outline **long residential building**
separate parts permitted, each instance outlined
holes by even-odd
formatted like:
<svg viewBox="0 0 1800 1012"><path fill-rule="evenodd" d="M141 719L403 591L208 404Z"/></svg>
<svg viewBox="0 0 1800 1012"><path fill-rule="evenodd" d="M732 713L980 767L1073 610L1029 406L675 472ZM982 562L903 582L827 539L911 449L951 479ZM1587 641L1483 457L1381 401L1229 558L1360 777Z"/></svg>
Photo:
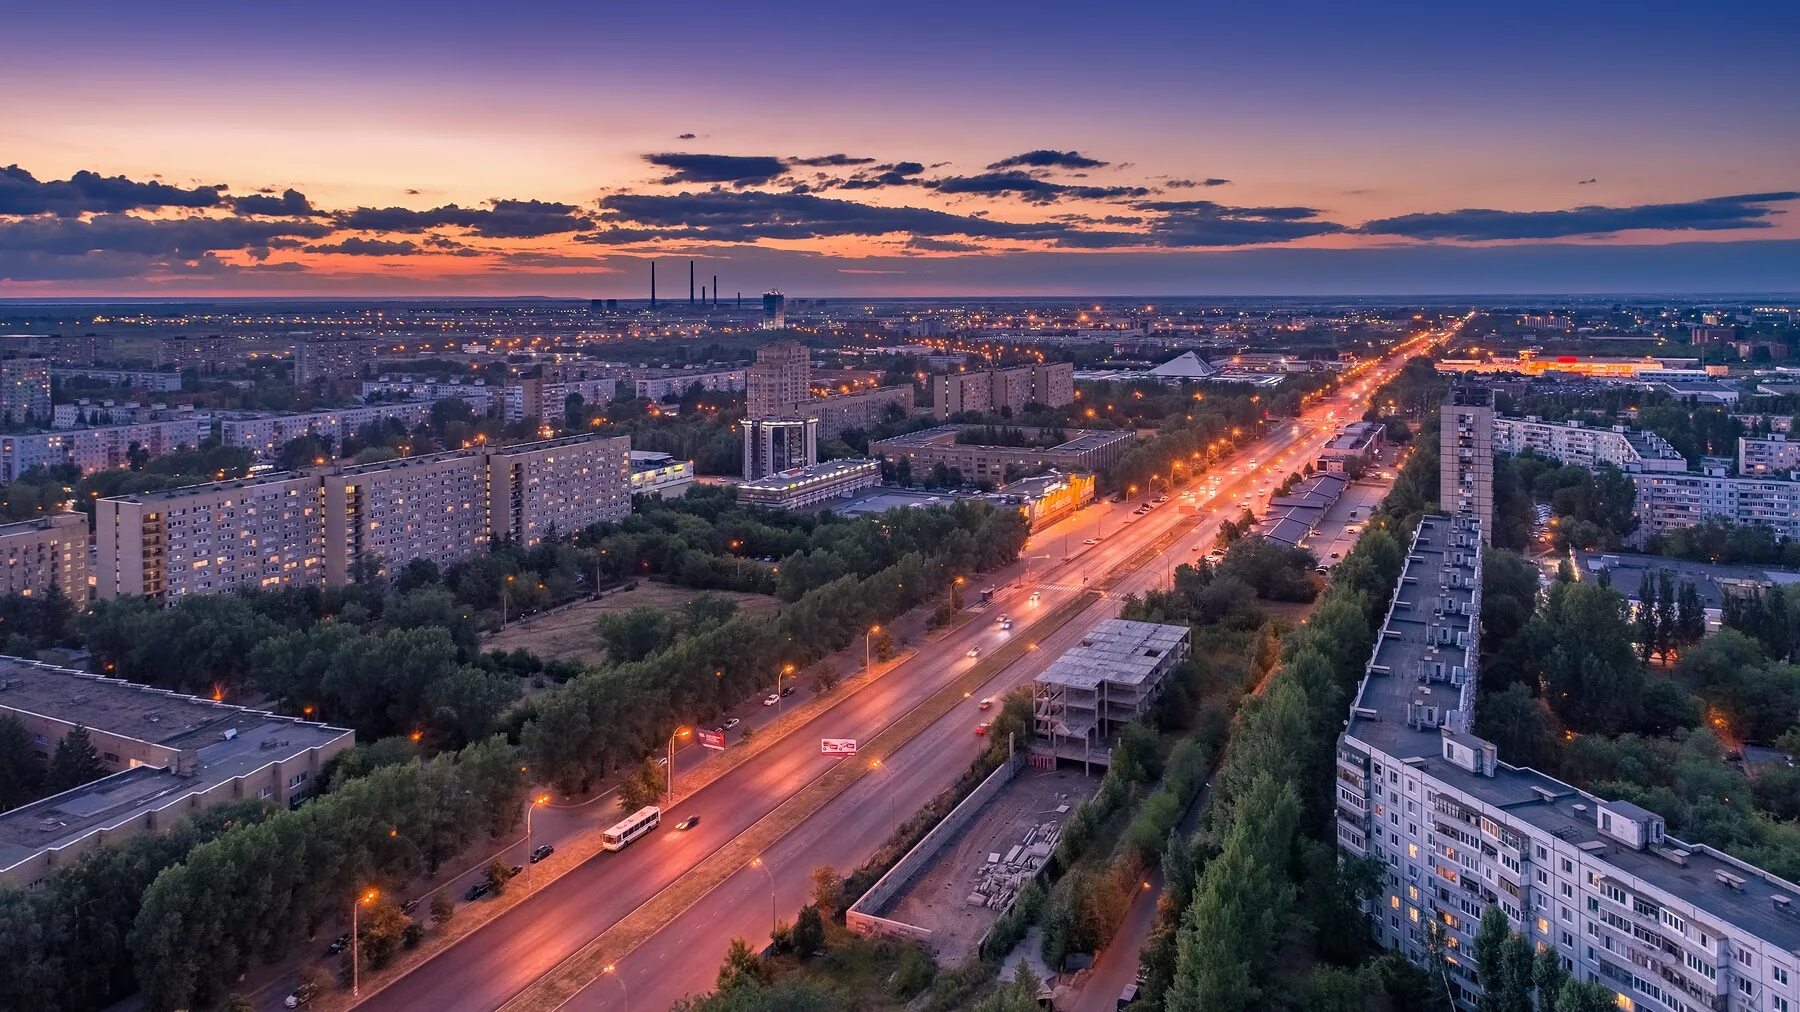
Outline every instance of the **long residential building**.
<svg viewBox="0 0 1800 1012"><path fill-rule="evenodd" d="M51 368L49 360L41 357L13 357L0 360L0 421L22 425L46 423L52 414Z"/></svg>
<svg viewBox="0 0 1800 1012"><path fill-rule="evenodd" d="M1564 463L1590 467L1609 464L1625 471L1679 472L1687 470L1687 461L1668 441L1656 433L1622 426L1603 428L1588 427L1579 421L1549 422L1533 416L1514 418L1495 416L1494 422L1493 450L1513 454L1527 451Z"/></svg>
<svg viewBox="0 0 1800 1012"><path fill-rule="evenodd" d="M1736 523L1768 526L1779 538L1800 538L1800 482L1769 477L1730 477L1722 465L1710 464L1698 472L1633 474L1636 490L1635 513L1640 523L1633 536L1639 545L1656 535L1696 525L1710 517Z"/></svg>
<svg viewBox="0 0 1800 1012"><path fill-rule="evenodd" d="M1117 462L1131 446L1136 436L1132 431L1064 430L1064 440L1051 446L1008 446L960 443L957 436L969 427L951 424L891 437L871 443L870 454L896 461L907 460L913 474L922 476L941 463L972 481L987 480L1003 483L1048 469L1099 472ZM1045 437L1048 431L1023 426L1017 430L1033 438Z"/></svg>
<svg viewBox="0 0 1800 1012"><path fill-rule="evenodd" d="M429 420L433 403L425 401L385 403L365 406L305 412L284 413L222 420L220 424L221 441L226 445L249 449L259 458L270 459L278 455L284 444L298 437L310 434L330 441L334 447L340 447L345 437L376 423L390 419L397 421L410 430Z"/></svg>
<svg viewBox="0 0 1800 1012"><path fill-rule="evenodd" d="M1738 470L1741 475L1790 475L1796 470L1800 470L1800 441L1789 442L1786 434L1777 433L1764 437L1740 437L1738 441Z"/></svg>
<svg viewBox="0 0 1800 1012"><path fill-rule="evenodd" d="M416 558L446 565L478 553L498 538L533 547L554 532L571 533L597 522L621 519L631 511L629 438L585 435L508 447L471 449L300 473L291 472L97 500L95 593L102 598L142 594L170 600L186 595L291 585L342 584L373 567L392 571Z"/></svg>
<svg viewBox="0 0 1800 1012"><path fill-rule="evenodd" d="M1055 362L996 369L950 373L931 377L933 408L936 418L943 419L965 411L992 412L1021 412L1028 403L1038 403L1050 407L1066 406L1074 401L1074 365L1066 362Z"/></svg>
<svg viewBox="0 0 1800 1012"><path fill-rule="evenodd" d="M640 399L661 400L669 396L681 397L696 385L707 391L740 392L745 390L746 369L739 368L719 370L652 370L636 377L634 381L635 396Z"/></svg>
<svg viewBox="0 0 1800 1012"><path fill-rule="evenodd" d="M159 393L179 392L182 388L182 374L176 371L138 370L117 368L81 367L54 367L51 371L52 379L79 379L107 383L128 389L138 389Z"/></svg>
<svg viewBox="0 0 1800 1012"><path fill-rule="evenodd" d="M353 731L18 658L0 656L0 713L21 721L40 759L48 760L63 737L76 726L84 727L109 774L97 780L0 814L0 885L29 887L98 846L143 833L167 833L178 821L206 808L256 798L281 807L294 804L319 787L328 761L355 744Z"/></svg>
<svg viewBox="0 0 1800 1012"><path fill-rule="evenodd" d="M1502 762L1493 744L1470 734L1478 677L1482 536L1474 519L1427 515L1415 531L1398 584L1336 751L1336 828L1339 847L1346 855L1375 857L1385 869L1381 888L1367 910L1377 941L1421 965L1430 960L1435 932L1448 988L1459 1009L1473 1010L1481 994L1474 943L1482 915L1496 905L1531 945L1553 951L1575 979L1597 981L1614 991L1622 1008L1676 1012L1726 1010L1790 1012L1800 1000L1800 887L1710 847L1670 837L1662 817L1637 805L1593 795L1534 770Z"/></svg>
<svg viewBox="0 0 1800 1012"><path fill-rule="evenodd" d="M85 474L128 466L134 448L151 457L167 454L179 448L196 446L212 433L211 415L199 414L184 418L119 425L21 434L0 435L0 480L13 481L31 468L71 464Z"/></svg>
<svg viewBox="0 0 1800 1012"><path fill-rule="evenodd" d="M41 518L0 525L0 595L42 596L57 590L78 608L87 602L89 595L89 535L86 515L80 513L64 512Z"/></svg>

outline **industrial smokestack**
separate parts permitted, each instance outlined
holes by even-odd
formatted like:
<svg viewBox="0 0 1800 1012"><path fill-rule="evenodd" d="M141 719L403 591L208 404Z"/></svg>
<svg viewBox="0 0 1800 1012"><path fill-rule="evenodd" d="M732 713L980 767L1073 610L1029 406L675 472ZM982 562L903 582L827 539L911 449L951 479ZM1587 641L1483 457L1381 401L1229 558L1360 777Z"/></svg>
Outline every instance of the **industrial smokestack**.
<svg viewBox="0 0 1800 1012"><path fill-rule="evenodd" d="M712 275L712 295L713 305L717 306L719 299L719 291L717 283L717 275Z"/></svg>
<svg viewBox="0 0 1800 1012"><path fill-rule="evenodd" d="M650 263L650 307L653 311L657 304L656 281L656 265L654 259Z"/></svg>
<svg viewBox="0 0 1800 1012"><path fill-rule="evenodd" d="M695 262L690 259L690 305L695 302Z"/></svg>

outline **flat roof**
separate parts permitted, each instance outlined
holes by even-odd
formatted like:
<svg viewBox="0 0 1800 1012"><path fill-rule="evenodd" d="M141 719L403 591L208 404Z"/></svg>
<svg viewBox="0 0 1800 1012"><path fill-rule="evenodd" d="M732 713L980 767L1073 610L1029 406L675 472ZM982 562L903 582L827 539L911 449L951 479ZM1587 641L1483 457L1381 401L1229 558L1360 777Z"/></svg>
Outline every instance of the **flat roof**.
<svg viewBox="0 0 1800 1012"><path fill-rule="evenodd" d="M958 445L1016 450L1020 452L1075 452L1103 447L1120 440L1135 439L1135 432L1131 430L1105 430L1061 429L1067 437L1063 443L1046 446L1013 447L1007 446L992 447L987 444L954 444L955 437L962 431L987 427L982 425L947 424L877 440L874 446L921 447L935 445ZM1007 426L1022 431L1035 433L1043 430L1039 427L1027 426Z"/></svg>
<svg viewBox="0 0 1800 1012"><path fill-rule="evenodd" d="M0 815L0 870L13 866L47 848L60 847L94 831L126 822L145 811L162 808L272 763L352 737L353 731L19 658L0 656L0 706L193 754L193 771L182 774L151 766L135 767Z"/></svg>
<svg viewBox="0 0 1800 1012"><path fill-rule="evenodd" d="M876 515L896 509L923 508L947 506L960 501L968 501L978 498L977 494L943 490L931 492L888 486L872 486L853 493L848 497L830 504L831 511L842 516Z"/></svg>
<svg viewBox="0 0 1800 1012"><path fill-rule="evenodd" d="M1098 624L1075 646L1066 651L1033 680L1039 683L1092 690L1103 682L1140 685L1147 681L1170 652L1185 642L1189 635L1188 626L1152 623L1109 618Z"/></svg>
<svg viewBox="0 0 1800 1012"><path fill-rule="evenodd" d="M143 504L166 501L193 495L199 490L224 491L255 488L309 477L306 473L295 471L275 471L244 478L202 483L155 491L134 493L105 497L106 501L125 502Z"/></svg>
<svg viewBox="0 0 1800 1012"><path fill-rule="evenodd" d="M777 493L797 488L808 483L824 481L879 469L879 463L869 458L844 458L774 473L760 478L738 482L736 488L762 492Z"/></svg>
<svg viewBox="0 0 1800 1012"><path fill-rule="evenodd" d="M1692 583L1704 606L1722 609L1727 587L1759 588L1779 584L1785 586L1800 583L1800 572L1762 566L1692 562L1660 556L1630 553L1576 550L1575 562L1582 579L1597 579L1601 570L1609 571L1612 588L1629 599L1634 599L1646 572L1654 579L1659 572L1667 572L1678 587L1683 581Z"/></svg>

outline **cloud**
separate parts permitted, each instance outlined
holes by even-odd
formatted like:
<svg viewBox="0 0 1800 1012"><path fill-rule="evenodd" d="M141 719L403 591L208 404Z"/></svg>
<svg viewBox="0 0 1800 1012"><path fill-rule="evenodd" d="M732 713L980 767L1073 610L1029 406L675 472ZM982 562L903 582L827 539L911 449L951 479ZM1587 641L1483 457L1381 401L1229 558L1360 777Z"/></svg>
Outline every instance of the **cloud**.
<svg viewBox="0 0 1800 1012"><path fill-rule="evenodd" d="M737 186L748 186L766 183L786 173L788 166L783 159L773 156L742 156L667 152L644 155L644 160L669 172L657 181L666 185L728 183Z"/></svg>
<svg viewBox="0 0 1800 1012"><path fill-rule="evenodd" d="M1772 217L1783 212L1769 205L1800 200L1800 191L1778 191L1710 198L1686 202L1615 207L1587 205L1565 210L1537 211L1509 211L1474 209L1410 214L1369 221L1356 230L1364 234L1401 236L1410 239L1476 241L1550 239L1607 235L1630 230L1707 231L1773 227Z"/></svg>
<svg viewBox="0 0 1800 1012"><path fill-rule="evenodd" d="M988 170L1001 170L1013 168L1066 168L1079 169L1101 167L1110 163L1081 155L1078 151L1062 151L1050 149L1035 149L987 165Z"/></svg>
<svg viewBox="0 0 1800 1012"><path fill-rule="evenodd" d="M333 244L306 246L307 252L361 256L385 256L412 255L421 252L421 246L411 241L395 241L374 239L352 236Z"/></svg>
<svg viewBox="0 0 1800 1012"><path fill-rule="evenodd" d="M207 252L265 247L278 237L320 238L332 230L323 223L193 216L176 219L147 219L121 213L108 213L85 220L69 218L31 218L0 223L0 251L27 252L65 256L83 256L100 251L192 259Z"/></svg>
<svg viewBox="0 0 1800 1012"><path fill-rule="evenodd" d="M744 243L765 239L797 240L851 235L874 236L898 233L928 236L960 235L981 238L1056 238L1064 229L1058 225L1001 222L924 208L875 206L810 194L714 190L673 195L615 194L600 200L606 221L616 227L576 238L585 243L612 243L667 239Z"/></svg>
<svg viewBox="0 0 1800 1012"><path fill-rule="evenodd" d="M491 201L489 208L467 208L451 204L423 211L399 207L359 208L338 214L339 226L357 231L415 233L442 227L466 228L476 235L488 238L532 238L577 231L593 227L593 221L575 205L535 200L500 199Z"/></svg>
<svg viewBox="0 0 1800 1012"><path fill-rule="evenodd" d="M893 163L873 166L850 177L829 182L822 188L869 189L892 186L922 185L924 181L917 178L925 171L925 167L917 161L901 161Z"/></svg>
<svg viewBox="0 0 1800 1012"><path fill-rule="evenodd" d="M967 241L926 237L912 237L905 242L904 249L912 251L937 252L978 252L986 248L982 245Z"/></svg>
<svg viewBox="0 0 1800 1012"><path fill-rule="evenodd" d="M260 193L230 198L231 208L239 214L265 216L300 217L316 216L321 214L305 195L290 187L277 197Z"/></svg>
<svg viewBox="0 0 1800 1012"><path fill-rule="evenodd" d="M1143 186L1094 186L1057 183L1034 176L1022 171L1013 170L965 176L954 176L926 182L926 186L941 193L959 194L1015 195L1031 203L1049 203L1066 198L1103 200L1141 197L1149 195L1151 191Z"/></svg>
<svg viewBox="0 0 1800 1012"><path fill-rule="evenodd" d="M1589 178L1578 181L1577 185L1585 185L1594 184L1598 182L1597 178L1591 177Z"/></svg>
<svg viewBox="0 0 1800 1012"><path fill-rule="evenodd" d="M697 134L691 133L684 133L677 135L677 140L687 140L696 139Z"/></svg>
<svg viewBox="0 0 1800 1012"><path fill-rule="evenodd" d="M1166 181L1165 186L1174 189L1206 187L1214 187L1228 184L1230 180L1222 178L1207 178L1202 180L1186 179L1171 179Z"/></svg>
<svg viewBox="0 0 1800 1012"><path fill-rule="evenodd" d="M787 160L790 165L819 167L824 166L842 167L872 164L877 160L869 157L854 157L839 153L808 158L794 157Z"/></svg>
<svg viewBox="0 0 1800 1012"><path fill-rule="evenodd" d="M67 181L40 181L16 164L0 167L0 215L21 215L52 214L63 217L149 208L209 208L221 205L223 185L205 186L188 189L159 182L137 182L123 176L105 177L87 170L76 171Z"/></svg>

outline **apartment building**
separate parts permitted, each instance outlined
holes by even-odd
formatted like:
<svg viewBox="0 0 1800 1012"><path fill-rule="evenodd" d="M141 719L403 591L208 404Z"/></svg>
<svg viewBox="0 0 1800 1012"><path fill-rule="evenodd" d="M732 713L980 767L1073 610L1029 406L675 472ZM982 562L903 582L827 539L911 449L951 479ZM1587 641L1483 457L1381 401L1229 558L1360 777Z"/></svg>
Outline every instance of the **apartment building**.
<svg viewBox="0 0 1800 1012"><path fill-rule="evenodd" d="M1029 403L1039 403L1051 407L1064 406L1074 401L1074 367L1072 363L1059 362L1016 366L1010 368L950 373L932 377L933 409L937 418L943 419L964 411L993 412L1020 412Z"/></svg>
<svg viewBox="0 0 1800 1012"><path fill-rule="evenodd" d="M486 453L479 450L459 450L334 469L322 476L324 580L335 585L350 582L361 567L369 565L401 565L413 559L426 559L442 567L485 549L490 542Z"/></svg>
<svg viewBox="0 0 1800 1012"><path fill-rule="evenodd" d="M296 438L310 434L329 440L334 447L341 447L344 437L384 420L395 420L410 430L429 421L432 402L409 401L316 411L262 415L225 419L220 424L221 441L226 445L246 448L262 459L270 459L278 455L283 445Z"/></svg>
<svg viewBox="0 0 1800 1012"><path fill-rule="evenodd" d="M1456 516L1476 519L1482 538L1488 537L1493 523L1493 489L1494 394L1490 389L1468 386L1454 386L1440 415L1440 495L1443 506Z"/></svg>
<svg viewBox="0 0 1800 1012"><path fill-rule="evenodd" d="M1790 442L1785 434L1776 433L1766 437L1740 437L1738 441L1738 470L1741 475L1790 475L1800 467L1800 441Z"/></svg>
<svg viewBox="0 0 1800 1012"><path fill-rule="evenodd" d="M347 581L364 565L378 562L390 572L418 557L444 565L480 552L496 538L512 538L529 548L553 532L571 533L598 522L622 519L631 509L629 438L586 435L508 447L457 451L304 473L282 472L252 478L97 500L95 593L102 598L142 594L170 600L189 594Z"/></svg>
<svg viewBox="0 0 1800 1012"><path fill-rule="evenodd" d="M866 430L895 414L910 415L914 414L914 388L909 384L900 384L813 398L801 408L806 415L819 419L819 439L826 440L836 439L849 430Z"/></svg>
<svg viewBox="0 0 1800 1012"><path fill-rule="evenodd" d="M194 447L211 434L212 417L203 413L181 418L79 429L0 436L0 480L11 482L32 468L72 464L85 474L128 466L133 447L152 457L169 453L180 447Z"/></svg>
<svg viewBox="0 0 1800 1012"><path fill-rule="evenodd" d="M870 445L870 454L888 459L909 461L912 473L921 477L940 463L959 472L970 481L991 480L997 484L1047 469L1097 472L1113 465L1130 448L1136 436L1131 432L1088 430L1065 430L1065 441L1051 446L999 446L959 443L956 436L968 426L946 425L876 441ZM1044 436L1046 431L1022 426L1020 431L1034 437Z"/></svg>
<svg viewBox="0 0 1800 1012"><path fill-rule="evenodd" d="M56 589L79 609L87 602L89 595L89 534L85 514L67 512L42 518L0 525L0 595L39 596Z"/></svg>
<svg viewBox="0 0 1800 1012"><path fill-rule="evenodd" d="M1109 766L1112 743L1126 724L1146 717L1168 677L1189 655L1190 627L1109 618L1098 625L1032 680L1035 736L1029 749L1034 766L1053 769L1059 758Z"/></svg>
<svg viewBox="0 0 1800 1012"><path fill-rule="evenodd" d="M810 417L746 419L739 424L743 435L743 477L753 480L796 468L808 467L818 462L819 421Z"/></svg>
<svg viewBox="0 0 1800 1012"><path fill-rule="evenodd" d="M1470 517L1427 516L1416 529L1393 600L1337 748L1336 831L1341 851L1377 858L1386 869L1381 889L1368 911L1378 942L1424 964L1436 940L1451 995L1461 1009L1474 1009L1480 994L1474 941L1482 914L1495 905L1533 945L1553 950L1576 979L1600 981L1615 992L1622 1008L1696 1012L1722 1009L1791 1012L1800 995L1792 980L1800 967L1800 887L1713 849L1669 837L1662 817L1632 803L1606 800L1537 772L1500 761L1494 745L1470 734L1477 680L1482 538Z"/></svg>
<svg viewBox="0 0 1800 1012"><path fill-rule="evenodd" d="M797 416L812 397L810 390L810 353L804 345L793 341L778 341L757 349L755 362L746 370L746 416L753 419Z"/></svg>
<svg viewBox="0 0 1800 1012"><path fill-rule="evenodd" d="M570 534L598 522L620 520L631 513L630 438L579 435L509 447L486 449L490 531L494 538L507 538L531 548L553 533Z"/></svg>
<svg viewBox="0 0 1800 1012"><path fill-rule="evenodd" d="M50 418L52 410L51 373L50 360L39 357L13 357L0 360L0 421L10 424L43 424Z"/></svg>
<svg viewBox="0 0 1800 1012"><path fill-rule="evenodd" d="M1590 468L1608 464L1625 471L1680 472L1687 470L1687 461L1668 441L1656 433L1623 426L1594 428L1575 420L1560 423L1548 422L1532 415L1521 418L1494 417L1493 451L1515 454L1527 451L1566 464L1572 464Z"/></svg>
<svg viewBox="0 0 1800 1012"><path fill-rule="evenodd" d="M70 379L80 379L111 384L122 388L137 389L158 393L179 392L182 388L182 374L174 371L140 370L90 367L54 367L51 371L52 378L57 380Z"/></svg>
<svg viewBox="0 0 1800 1012"><path fill-rule="evenodd" d="M1769 477L1729 477L1723 464L1710 462L1699 472L1634 474L1636 490L1635 513L1640 523L1633 537L1640 545L1655 535L1698 524L1708 518L1718 518L1739 524L1758 524L1770 527L1779 538L1800 538L1800 482Z"/></svg>
<svg viewBox="0 0 1800 1012"><path fill-rule="evenodd" d="M615 395L617 381L611 378L554 380L538 377L527 377L505 387L503 393L504 415L511 422L535 417L541 425L558 428L564 428L570 397L578 397L585 410L596 416Z"/></svg>
<svg viewBox="0 0 1800 1012"><path fill-rule="evenodd" d="M292 346L295 385L304 386L318 380L348 379L360 377L377 358L378 343L374 340L348 338L344 339L302 340Z"/></svg>
<svg viewBox="0 0 1800 1012"><path fill-rule="evenodd" d="M661 400L672 395L679 398L696 385L707 391L740 392L745 391L746 369L697 370L652 370L638 376L634 381L635 396L640 399Z"/></svg>
<svg viewBox="0 0 1800 1012"><path fill-rule="evenodd" d="M143 833L167 832L180 820L205 808L254 798L285 807L310 794L320 783L328 761L355 744L352 730L241 707L89 673L11 657L0 657L0 712L20 720L40 757L48 761L60 739L76 726L83 726L111 775L0 815L0 885L28 888L98 846Z"/></svg>

